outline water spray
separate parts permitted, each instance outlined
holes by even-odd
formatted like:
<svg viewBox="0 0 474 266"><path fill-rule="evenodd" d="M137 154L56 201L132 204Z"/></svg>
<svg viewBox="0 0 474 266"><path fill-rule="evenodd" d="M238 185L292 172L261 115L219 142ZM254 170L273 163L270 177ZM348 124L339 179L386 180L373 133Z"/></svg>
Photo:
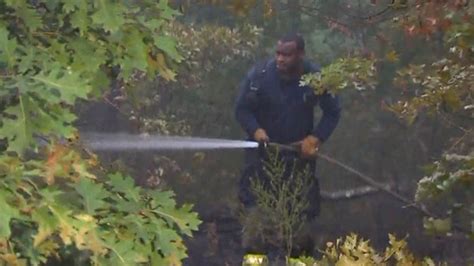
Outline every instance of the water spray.
<svg viewBox="0 0 474 266"><path fill-rule="evenodd" d="M143 151L148 150L202 150L225 149L259 148L259 143L252 141L230 140L224 139L189 137L171 136L154 136L146 134L136 135L121 133L82 133L81 136L82 140L86 146L95 151L120 151L139 150Z"/></svg>
<svg viewBox="0 0 474 266"><path fill-rule="evenodd" d="M81 133L82 142L89 148L96 151L128 151L133 150L137 151L162 150L204 150L227 149L253 149L261 147L265 148L272 147L282 150L300 152L300 145L296 143L290 144L282 144L269 142L261 144L254 141L247 141L223 139L191 137L169 136L154 136L146 134L139 135L135 135L123 133ZM406 204L407 207L413 207L427 216L435 217L435 215L426 209L423 205L415 204L410 200L396 192L391 190L384 185L376 181L372 178L337 160L319 151L314 158L320 158L341 167L347 171L352 173L364 182L369 184L378 189L387 193L398 200Z"/></svg>

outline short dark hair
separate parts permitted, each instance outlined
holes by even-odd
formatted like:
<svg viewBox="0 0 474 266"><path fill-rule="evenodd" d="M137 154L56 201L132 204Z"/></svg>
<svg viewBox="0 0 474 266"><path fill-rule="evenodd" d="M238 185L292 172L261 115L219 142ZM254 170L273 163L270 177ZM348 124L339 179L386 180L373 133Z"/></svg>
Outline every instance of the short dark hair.
<svg viewBox="0 0 474 266"><path fill-rule="evenodd" d="M284 42L295 42L298 50L303 51L305 48L305 42L301 34L292 32L293 33L288 33L280 38L279 41Z"/></svg>

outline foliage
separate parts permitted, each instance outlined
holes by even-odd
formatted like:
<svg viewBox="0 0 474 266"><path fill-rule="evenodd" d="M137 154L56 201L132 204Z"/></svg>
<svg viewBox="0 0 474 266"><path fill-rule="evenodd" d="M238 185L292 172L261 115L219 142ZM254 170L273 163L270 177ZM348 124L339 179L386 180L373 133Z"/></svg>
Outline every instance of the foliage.
<svg viewBox="0 0 474 266"><path fill-rule="evenodd" d="M243 61L255 57L252 53L258 45L261 33L259 28L249 25L244 25L238 28L212 25L186 25L175 22L168 25L168 30L178 42L178 49L182 51L183 61L179 67L178 72L183 73L176 76L176 82L167 82L161 78L157 79L159 86L156 81L150 82L142 79L142 85L145 89L139 91L135 90L127 91L125 95L129 100L130 105L123 105L119 108L138 124L141 131L158 133L164 135L200 135L198 128L212 124L226 123L224 119L216 120L215 116L221 112L221 106L231 105L233 100L227 93L222 93L225 88L229 86L228 79L234 74L233 68L240 68ZM190 101L201 103L198 105L188 105Z"/></svg>
<svg viewBox="0 0 474 266"><path fill-rule="evenodd" d="M446 112L450 113L462 111L472 113L473 108L472 91L468 88L473 81L474 67L471 65L465 65L455 60L444 59L434 62L430 66L422 65L412 65L398 72L399 76L398 81L405 91L409 87L416 89L415 95L407 100L399 102L389 107L391 111L397 114L402 118L406 119L408 123L412 124L420 113L427 112L433 114Z"/></svg>
<svg viewBox="0 0 474 266"><path fill-rule="evenodd" d="M435 206L442 218L429 217L424 219L424 225L429 233L438 234L445 234L460 230L472 236L474 219L472 212L474 198L470 196L472 189L472 181L474 169L471 136L472 135L473 101L472 78L473 74L474 30L473 22L474 16L472 5L466 4L462 1L448 1L441 3L429 2L423 3L415 9L410 9L399 20L407 35L413 38L417 37L431 40L435 37L441 45L440 54L435 60L426 57L421 64L411 64L398 71L398 76L395 83L403 91L404 99L387 108L412 125L423 112L439 118L450 127L462 130L463 135L454 139L450 148L446 151L441 160L435 162L430 166L428 175L421 179L418 183L415 200Z"/></svg>
<svg viewBox="0 0 474 266"><path fill-rule="evenodd" d="M86 99L88 95L97 94L108 86L108 72L115 66L120 68L121 77L128 80L134 70L146 71L152 75L158 72L164 77L170 79L169 71L165 63L165 54L172 60L181 60L175 49L173 39L154 32L161 29L161 24L173 16L175 12L164 4L154 5L148 2L148 6L136 7L105 1L95 3L67 4L60 2L39 2L33 7L25 1L3 2L4 19L0 28L0 45L2 53L2 96L7 101L3 115L3 123L0 133L9 139L8 150L20 153L29 145L35 145L32 137L33 133L45 135L57 133L68 136L74 131L70 124L76 117L65 108L74 104L76 99ZM94 54L92 59L86 55Z"/></svg>
<svg viewBox="0 0 474 266"><path fill-rule="evenodd" d="M436 162L428 169L430 173L419 181L415 197L416 201L429 203L436 206L439 212L443 211L448 218L444 219L437 219L429 218L425 219L425 227L429 233L436 234L444 234L449 233L453 230L452 225L453 222L462 225L464 230L468 232L474 237L474 225L472 222L474 219L474 199L472 195L472 190L474 187L474 157L472 154L468 155L446 154L441 160Z"/></svg>
<svg viewBox="0 0 474 266"><path fill-rule="evenodd" d="M287 265L292 266L311 266L315 265L319 266L334 265L341 266L364 265L368 266L371 265L407 265L432 266L437 265L431 258L427 257L420 259L416 258L409 249L405 239L399 240L393 235L389 233L389 245L383 253L379 253L370 245L370 241L362 239L356 234L352 233L344 238L339 238L335 242L327 242L325 251L321 251L323 255L320 260L310 257L304 256L296 258L290 258ZM266 256L260 255L252 255L246 255L245 265L253 266L268 265Z"/></svg>
<svg viewBox="0 0 474 266"><path fill-rule="evenodd" d="M337 94L349 87L353 87L358 90L364 90L368 87L373 87L375 84L375 69L373 60L356 57L351 58L345 58L339 59L335 62L327 66L322 68L321 72L314 73L303 75L299 84L302 86L308 85L314 89L316 94L319 95L328 92L332 94Z"/></svg>
<svg viewBox="0 0 474 266"><path fill-rule="evenodd" d="M171 192L145 190L135 186L132 178L118 174L91 173L100 168L94 155L84 153L80 147L65 145L64 140L77 134L73 124L76 117L71 110L77 101L97 98L109 85L111 79L118 78L131 83L135 73L141 72L153 77L158 74L164 79L173 80L175 74L169 66L183 60L176 48L175 40L166 33L163 26L179 14L167 5L167 1L140 1L139 5L133 1L120 2L110 1L22 1L1 1L0 37L1 117L0 137L4 140L4 150L1 155L0 202L2 213L0 220L0 262L39 265L54 257L61 259L81 251L85 258L95 264L114 264L127 265L145 262L175 265L186 255L181 235L189 235L196 229L199 221L189 205L177 207Z"/></svg>
<svg viewBox="0 0 474 266"><path fill-rule="evenodd" d="M247 217L243 225L248 228L245 232L254 236L258 236L265 242L270 243L276 247L285 250L288 257L293 247L294 239L301 228L305 219L304 211L309 207L308 197L310 197L309 190L313 182L309 169L307 168L302 171L296 169L296 162L291 167L288 162L281 158L278 151L268 151L268 161L264 161L263 170L265 174L265 178L253 177L251 181L251 188L256 198L257 206L253 214Z"/></svg>
<svg viewBox="0 0 474 266"><path fill-rule="evenodd" d="M412 123L419 113L425 112L434 113L446 112L453 113L464 111L472 117L473 93L471 86L473 70L472 64L474 49L474 42L473 11L472 5L460 5L464 1L453 1L458 3L453 3L449 1L443 4L437 3L425 3L415 10L411 9L399 20L407 34L414 37L420 35L424 38L435 38L437 34L442 34L443 38L439 40L442 46L442 56L434 60L428 59L422 64L412 64L398 71L398 76L395 82L398 87L402 89L407 99L390 106L390 110ZM418 16L426 16L423 22L415 21Z"/></svg>
<svg viewBox="0 0 474 266"><path fill-rule="evenodd" d="M144 190L136 187L132 178L118 173L108 175L101 179L97 179L80 165L82 158L74 151L62 146L57 146L55 152L60 156L54 162L51 156L48 162L38 161L12 161L12 158L2 158L2 177L0 190L2 197L2 209L6 211L6 215L2 215L1 236L7 243L1 251L1 258L6 262L11 263L15 260L26 261L34 265L44 263L51 257L62 257L63 248L88 251L88 259L94 264L99 265L112 263L120 265L128 265L146 262L157 264L178 264L185 256L186 249L179 234L190 235L192 230L196 230L199 223L196 213L190 213L191 206L187 205L177 208L171 191ZM54 181L38 179L49 175L54 177Z"/></svg>
<svg viewBox="0 0 474 266"><path fill-rule="evenodd" d="M379 253L371 247L369 241L361 238L355 234L352 234L345 237L345 239L338 238L335 243L328 241L326 249L323 253L323 258L314 264L317 265L391 265L423 265L430 266L435 264L430 258L418 259L412 254L408 248L407 243L404 239L399 240L393 235L389 234L389 246L386 248L384 253Z"/></svg>

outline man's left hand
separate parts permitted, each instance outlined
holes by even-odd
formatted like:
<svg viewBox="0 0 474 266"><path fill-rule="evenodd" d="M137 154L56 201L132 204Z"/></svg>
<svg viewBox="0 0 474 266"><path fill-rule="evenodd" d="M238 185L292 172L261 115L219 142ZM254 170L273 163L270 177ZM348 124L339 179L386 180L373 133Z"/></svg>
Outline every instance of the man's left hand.
<svg viewBox="0 0 474 266"><path fill-rule="evenodd" d="M301 151L302 157L307 158L315 157L319 149L320 144L320 140L316 137L312 135L309 135L303 139L301 143Z"/></svg>

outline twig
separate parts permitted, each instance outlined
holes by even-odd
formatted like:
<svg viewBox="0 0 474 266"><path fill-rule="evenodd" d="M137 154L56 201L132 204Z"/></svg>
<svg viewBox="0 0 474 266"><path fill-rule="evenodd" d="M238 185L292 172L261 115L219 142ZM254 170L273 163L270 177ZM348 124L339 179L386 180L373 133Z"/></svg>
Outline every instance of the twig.
<svg viewBox="0 0 474 266"><path fill-rule="evenodd" d="M474 130L470 129L466 131L459 139L455 141L447 151L450 152L458 145L461 143L466 136L470 136L473 132L473 131Z"/></svg>

